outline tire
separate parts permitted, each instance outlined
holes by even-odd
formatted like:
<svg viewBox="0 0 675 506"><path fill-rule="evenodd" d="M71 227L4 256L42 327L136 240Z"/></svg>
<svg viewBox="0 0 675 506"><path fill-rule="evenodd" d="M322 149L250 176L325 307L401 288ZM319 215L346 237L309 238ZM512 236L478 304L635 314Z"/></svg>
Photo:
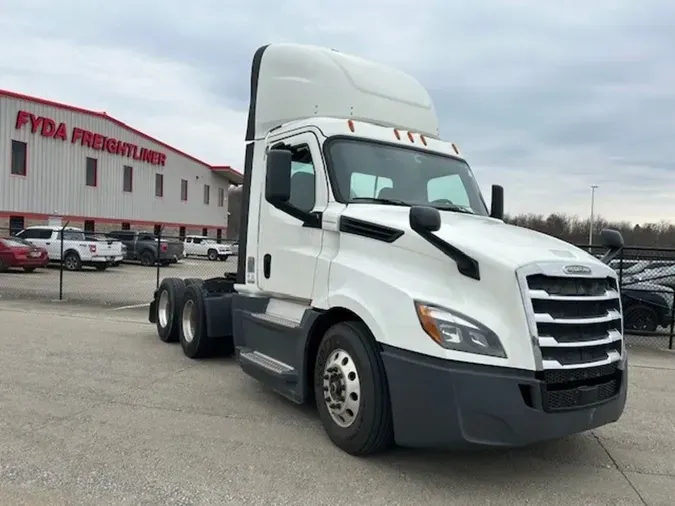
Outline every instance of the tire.
<svg viewBox="0 0 675 506"><path fill-rule="evenodd" d="M7 272L8 270L8 266L4 260L0 259L0 272Z"/></svg>
<svg viewBox="0 0 675 506"><path fill-rule="evenodd" d="M629 330L653 332L656 331L659 325L660 318L658 312L653 308L647 305L641 304L636 304L624 309L624 324L625 330Z"/></svg>
<svg viewBox="0 0 675 506"><path fill-rule="evenodd" d="M140 255L140 260L142 265L147 267L152 266L155 262L155 255L150 251L145 251Z"/></svg>
<svg viewBox="0 0 675 506"><path fill-rule="evenodd" d="M108 267L108 265L107 264L97 263L94 266L97 271L105 271Z"/></svg>
<svg viewBox="0 0 675 506"><path fill-rule="evenodd" d="M229 255L225 254L225 255L220 256L220 260L224 262L229 258Z"/></svg>
<svg viewBox="0 0 675 506"><path fill-rule="evenodd" d="M158 335L161 341L169 343L178 341L179 337L180 317L185 289L183 281L177 278L166 278L162 280L157 291L158 297L156 307L156 326Z"/></svg>
<svg viewBox="0 0 675 506"><path fill-rule="evenodd" d="M366 455L385 451L394 445L393 425L387 380L385 375L384 366L372 335L366 325L360 322L344 322L332 326L324 335L320 344L314 366L314 384L315 398L321 421L330 440L339 448L352 455ZM332 415L328 403L336 407L335 395L340 393L332 390L340 384L332 380L342 379L347 387L345 394L346 400L340 404L343 410L341 423L336 422L337 415ZM348 415L347 406L357 407L356 411L352 410L353 416ZM338 369L331 372L324 371L327 364ZM359 380L355 382L350 377L354 372Z"/></svg>
<svg viewBox="0 0 675 506"><path fill-rule="evenodd" d="M23 270L27 273L32 273L37 269L34 267L23 267ZM1 271L1 266L0 269Z"/></svg>
<svg viewBox="0 0 675 506"><path fill-rule="evenodd" d="M183 280L186 287L189 285L194 284L196 284L200 286L203 284L203 280L200 278L187 278Z"/></svg>
<svg viewBox="0 0 675 506"><path fill-rule="evenodd" d="M218 254L216 250L214 249L209 249L207 253L207 256L208 260L213 261L219 260L218 259Z"/></svg>
<svg viewBox="0 0 675 506"><path fill-rule="evenodd" d="M82 270L82 264L80 256L76 252L73 251L66 253L63 260L64 268L70 271L78 271Z"/></svg>
<svg viewBox="0 0 675 506"><path fill-rule="evenodd" d="M198 284L192 283L186 287L181 314L180 325L180 341L184 354L191 359L205 358L213 354L215 346L215 341L209 338L206 331L206 323L202 290Z"/></svg>

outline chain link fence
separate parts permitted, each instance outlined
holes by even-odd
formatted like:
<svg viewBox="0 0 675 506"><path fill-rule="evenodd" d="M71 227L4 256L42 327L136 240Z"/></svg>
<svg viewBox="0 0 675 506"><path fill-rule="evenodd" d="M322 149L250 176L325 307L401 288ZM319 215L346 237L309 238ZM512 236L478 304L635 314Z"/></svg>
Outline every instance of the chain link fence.
<svg viewBox="0 0 675 506"><path fill-rule="evenodd" d="M0 237L3 243L0 247L0 298L6 300L60 300L97 306L122 308L147 305L159 281L166 277L191 278L210 278L237 271L238 243L214 238L196 239L150 233L127 231L127 235L119 238L99 233L90 233L69 229L67 222L62 229L51 230L46 227L35 230L28 229L16 237L17 230L0 229Z"/></svg>
<svg viewBox="0 0 675 506"><path fill-rule="evenodd" d="M89 233L69 228L67 222L61 229L44 227L36 230L27 229L16 237L17 230L0 229L3 244L0 248L0 299L62 300L105 307L121 308L147 305L154 290L164 277L192 278L209 278L236 272L238 248L237 242L194 236L182 237L135 231L123 231L112 234ZM609 264L617 272L622 292L625 331L631 343L659 348L673 349L675 344L675 306L673 301L675 284L675 249L626 247L620 256ZM599 258L603 252L602 247L579 245Z"/></svg>

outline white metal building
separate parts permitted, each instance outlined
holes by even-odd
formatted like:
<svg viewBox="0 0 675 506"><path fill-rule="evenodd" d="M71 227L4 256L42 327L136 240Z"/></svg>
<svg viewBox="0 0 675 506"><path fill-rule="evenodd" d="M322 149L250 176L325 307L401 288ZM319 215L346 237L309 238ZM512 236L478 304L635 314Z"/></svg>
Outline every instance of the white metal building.
<svg viewBox="0 0 675 506"><path fill-rule="evenodd" d="M226 237L228 210L228 187L241 184L243 175L227 166L212 166L131 127L103 112L96 112L0 89L0 152L3 161L0 179L0 234L32 225L45 223L54 215L70 221L70 225L94 231L129 228L150 230L163 225L165 235L206 234L215 237Z"/></svg>

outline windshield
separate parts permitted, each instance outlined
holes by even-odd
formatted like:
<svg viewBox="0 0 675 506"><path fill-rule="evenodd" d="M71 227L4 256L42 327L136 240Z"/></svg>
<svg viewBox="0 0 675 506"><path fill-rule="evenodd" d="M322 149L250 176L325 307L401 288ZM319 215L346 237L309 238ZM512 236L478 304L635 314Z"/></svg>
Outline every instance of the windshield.
<svg viewBox="0 0 675 506"><path fill-rule="evenodd" d="M399 146L354 139L336 139L327 144L327 157L335 186L336 200L347 203L379 202L396 205L430 205L438 208L481 215L489 215L470 167L466 162L452 157Z"/></svg>

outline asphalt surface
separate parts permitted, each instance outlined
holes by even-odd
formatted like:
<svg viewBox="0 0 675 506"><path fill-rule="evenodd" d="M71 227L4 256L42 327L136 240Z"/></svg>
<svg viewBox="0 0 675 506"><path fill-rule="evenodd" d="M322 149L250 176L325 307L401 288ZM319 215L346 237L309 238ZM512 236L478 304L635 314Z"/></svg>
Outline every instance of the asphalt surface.
<svg viewBox="0 0 675 506"><path fill-rule="evenodd" d="M78 303L88 303L101 306L120 307L147 303L156 286L157 272L156 267L144 267L135 263L125 263L102 272L86 267L80 272L63 271L63 300ZM18 270L0 273L0 299L58 300L60 293L60 275L58 267L49 267L29 273ZM203 278L222 276L224 272L236 272L237 260L235 256L224 262L189 258L179 263L160 268L160 280L165 277L173 277L186 278L190 277Z"/></svg>
<svg viewBox="0 0 675 506"><path fill-rule="evenodd" d="M179 346L160 343L142 310L116 311L42 302L0 301L3 349L0 360L0 505L81 505L333 505L557 505L672 505L675 489L675 354L637 348L630 349L630 390L627 411L618 423L584 434L515 451L495 451L461 454L396 450L376 458L358 459L342 453L327 440L313 410L292 405L242 373L229 357L195 362L184 357Z"/></svg>

